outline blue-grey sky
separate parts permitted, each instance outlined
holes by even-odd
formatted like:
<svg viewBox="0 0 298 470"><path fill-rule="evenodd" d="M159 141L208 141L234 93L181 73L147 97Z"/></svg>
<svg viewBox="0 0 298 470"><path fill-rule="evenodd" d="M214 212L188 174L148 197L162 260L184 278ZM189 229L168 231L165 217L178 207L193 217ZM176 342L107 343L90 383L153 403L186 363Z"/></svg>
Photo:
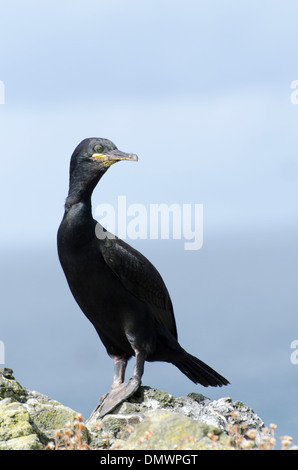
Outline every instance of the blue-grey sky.
<svg viewBox="0 0 298 470"><path fill-rule="evenodd" d="M291 82L297 80L298 6L293 1L179 0L154 0L18 1L12 0L1 7L0 28L0 80L5 84L5 104L0 104L1 284L1 307L0 340L5 342L6 364L24 384L62 401L87 416L96 403L97 397L108 389L112 375L112 365L90 324L81 313L70 294L56 255L56 232L63 214L63 204L67 193L69 158L75 146L85 137L96 136L112 139L119 148L140 155L138 164L122 162L110 169L95 190L93 204L108 203L116 205L118 195L125 195L128 203L204 204L204 245L199 251L185 251L181 240L135 240L130 242L149 257L160 271L172 295L181 342L186 349L197 355L230 379L232 386L218 390L195 387L172 366L165 364L147 364L143 383L167 390L175 395L198 391L212 397L229 396L243 401L255 409L267 423L276 422L281 432L298 436L297 408L298 366L290 363L290 342L298 338L297 306L298 164L297 150L298 106L291 101Z"/></svg>

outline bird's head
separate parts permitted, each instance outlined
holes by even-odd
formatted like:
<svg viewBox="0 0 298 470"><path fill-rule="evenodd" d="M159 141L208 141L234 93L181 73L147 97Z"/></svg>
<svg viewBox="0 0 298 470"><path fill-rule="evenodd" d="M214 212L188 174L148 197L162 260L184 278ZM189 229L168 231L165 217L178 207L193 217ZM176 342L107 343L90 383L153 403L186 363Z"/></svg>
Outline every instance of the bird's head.
<svg viewBox="0 0 298 470"><path fill-rule="evenodd" d="M127 153L118 150L114 143L107 139L99 138L87 138L82 141L75 149L72 155L70 165L70 179L69 192L65 207L69 207L72 205L85 198L90 198L92 192L99 180L111 165L121 160L137 161L139 159L135 154Z"/></svg>
<svg viewBox="0 0 298 470"><path fill-rule="evenodd" d="M134 154L122 152L116 147L114 143L107 139L101 138L86 138L76 148L73 153L71 159L71 171L78 165L98 174L102 174L113 164L119 161L124 160L137 161L138 157Z"/></svg>

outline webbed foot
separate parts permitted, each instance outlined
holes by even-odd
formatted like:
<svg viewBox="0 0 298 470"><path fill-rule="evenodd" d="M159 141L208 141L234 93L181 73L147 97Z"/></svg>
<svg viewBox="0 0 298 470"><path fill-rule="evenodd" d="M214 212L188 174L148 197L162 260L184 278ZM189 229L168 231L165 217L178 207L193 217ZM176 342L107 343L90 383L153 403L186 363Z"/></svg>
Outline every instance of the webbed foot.
<svg viewBox="0 0 298 470"><path fill-rule="evenodd" d="M111 389L109 393L106 394L101 397L97 406L93 412L88 420L89 421L94 414L97 413L99 418L103 418L104 416L112 411L119 405L135 393L138 389L141 383L134 378L132 378L127 382L123 383L116 387Z"/></svg>

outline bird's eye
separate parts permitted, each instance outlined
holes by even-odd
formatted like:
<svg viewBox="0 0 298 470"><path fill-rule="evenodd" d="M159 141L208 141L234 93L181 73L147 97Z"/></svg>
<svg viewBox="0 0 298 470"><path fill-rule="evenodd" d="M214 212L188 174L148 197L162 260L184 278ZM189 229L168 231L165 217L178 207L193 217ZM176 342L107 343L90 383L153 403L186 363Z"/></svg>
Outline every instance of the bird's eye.
<svg viewBox="0 0 298 470"><path fill-rule="evenodd" d="M102 153L103 151L103 147L99 146L96 146L95 149L96 153Z"/></svg>

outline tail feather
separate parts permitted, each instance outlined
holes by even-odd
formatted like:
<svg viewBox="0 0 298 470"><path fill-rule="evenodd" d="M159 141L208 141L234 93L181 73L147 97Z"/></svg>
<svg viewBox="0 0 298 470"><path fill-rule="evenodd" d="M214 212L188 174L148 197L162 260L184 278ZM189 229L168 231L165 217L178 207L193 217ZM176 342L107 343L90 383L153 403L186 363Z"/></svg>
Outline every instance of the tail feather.
<svg viewBox="0 0 298 470"><path fill-rule="evenodd" d="M214 370L209 366L199 359L184 351L184 354L179 357L174 363L176 367L191 380L195 383L199 383L205 387L210 386L219 386L226 385L230 382Z"/></svg>

